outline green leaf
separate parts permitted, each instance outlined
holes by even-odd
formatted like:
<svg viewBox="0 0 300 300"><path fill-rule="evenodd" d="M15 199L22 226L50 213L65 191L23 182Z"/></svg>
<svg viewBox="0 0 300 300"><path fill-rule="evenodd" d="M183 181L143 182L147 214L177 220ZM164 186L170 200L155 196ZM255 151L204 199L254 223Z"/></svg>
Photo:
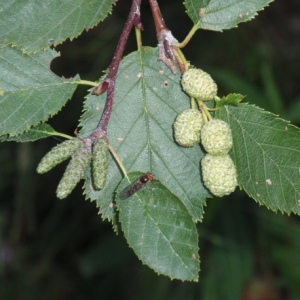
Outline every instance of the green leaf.
<svg viewBox="0 0 300 300"><path fill-rule="evenodd" d="M242 0L237 1L235 0L185 0L185 5L188 14L194 23L199 25L199 28L210 30L219 31L236 27L239 23L251 20L257 15L257 11L261 10L273 0L254 0L256 1Z"/></svg>
<svg viewBox="0 0 300 300"><path fill-rule="evenodd" d="M216 102L216 108L221 108L225 106L226 105L237 105L243 100L245 96L240 94L232 93L226 96L221 98L220 100Z"/></svg>
<svg viewBox="0 0 300 300"><path fill-rule="evenodd" d="M199 269L198 246L198 237L196 227L190 215L180 200L158 181L153 179L148 185L128 199L124 200L117 200L117 206L119 210L119 216L125 236L129 244L134 250L138 257L157 272L176 279L197 281ZM119 192L142 175L142 173L137 172L129 174L130 181L126 178L120 183Z"/></svg>
<svg viewBox="0 0 300 300"><path fill-rule="evenodd" d="M22 134L15 136L10 137L9 135L0 136L0 140L1 142L5 141L26 142L31 142L51 136L61 136L61 134L53 129L50 125L46 124L40 124L34 127L33 127L26 132Z"/></svg>
<svg viewBox="0 0 300 300"><path fill-rule="evenodd" d="M20 1L12 0L8 0L1 3L0 17L1 21L0 32L0 46L6 45L10 44L22 48L24 52L35 52L39 50L45 49L52 45L56 45L62 42L68 38L72 39L77 36L85 29L89 29L95 26L111 12L112 6L117 0L105 0L87 1L81 0L77 1L69 0L45 0L41 1L27 0Z"/></svg>
<svg viewBox="0 0 300 300"><path fill-rule="evenodd" d="M299 204L300 196L300 182L299 178L300 162L300 129L279 118L272 114L252 105L241 104L238 106L227 106L221 109L216 112L216 117L222 119L230 124L233 136L233 149L231 153L236 165L239 185L252 197L260 204L263 204L273 211L300 214L300 208Z"/></svg>
<svg viewBox="0 0 300 300"><path fill-rule="evenodd" d="M158 55L157 49L145 48L140 52L133 52L122 61L116 83L115 103L108 129L108 136L110 143L117 152L128 172L138 171L154 173L156 178L182 201L195 221L201 220L206 199L210 194L203 186L200 176L199 163L204 154L198 145L190 148L181 147L175 143L172 126L177 115L189 106L189 97L181 90L180 81L180 74L175 75L157 59ZM101 191L96 191L91 188L92 184L89 177L86 183L86 188L85 192L88 197L96 201L104 218L113 218L113 207L112 202L115 190L122 177L120 170L111 157L109 164L107 183L106 187ZM85 111L81 121L81 136L86 136L95 130L100 119L105 102L105 95L97 96L89 95L84 107Z"/></svg>
<svg viewBox="0 0 300 300"><path fill-rule="evenodd" d="M72 95L77 86L78 77L69 80L56 76L49 68L50 63L53 58L58 55L54 50L50 50L33 54L24 54L17 48L5 47L0 49L0 89L4 92L0 97L0 103L1 107L0 114L0 135L8 134L13 135L19 134L27 130L32 126L36 125L42 121L46 121L51 116L59 111Z"/></svg>

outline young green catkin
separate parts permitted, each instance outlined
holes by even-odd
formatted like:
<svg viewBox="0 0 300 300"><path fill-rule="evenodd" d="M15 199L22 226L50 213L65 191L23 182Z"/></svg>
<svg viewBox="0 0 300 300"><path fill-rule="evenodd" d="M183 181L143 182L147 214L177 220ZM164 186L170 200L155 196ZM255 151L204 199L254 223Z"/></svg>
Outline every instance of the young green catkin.
<svg viewBox="0 0 300 300"><path fill-rule="evenodd" d="M204 122L202 114L199 110L195 109L187 109L180 113L177 117L174 123L174 135L176 142L180 145L184 147L190 147L194 146L200 142L200 131L202 126Z"/></svg>
<svg viewBox="0 0 300 300"><path fill-rule="evenodd" d="M80 139L76 138L72 138L74 139L67 140L59 144L51 149L42 159L39 164L37 168L37 172L41 174L46 173L57 165L59 164L73 155L77 150L83 146L83 142Z"/></svg>
<svg viewBox="0 0 300 300"><path fill-rule="evenodd" d="M183 74L181 82L183 90L190 96L202 101L211 100L217 95L217 86L216 84L209 74L202 70L197 68L192 68L188 70Z"/></svg>
<svg viewBox="0 0 300 300"><path fill-rule="evenodd" d="M69 163L60 181L56 191L56 194L59 199L63 199L67 197L72 191L76 186L79 181L84 177L84 174L91 161L91 146L84 146L75 153Z"/></svg>
<svg viewBox="0 0 300 300"><path fill-rule="evenodd" d="M93 183L95 188L98 189L103 189L106 183L106 181L108 170L108 156L109 154L108 143L107 139L104 139L100 138L94 143L92 151L92 165Z"/></svg>
<svg viewBox="0 0 300 300"><path fill-rule="evenodd" d="M204 148L209 154L214 155L221 155L226 154L231 150L233 143L232 134L230 126L225 121L218 119L212 119L203 125L201 129L201 142Z"/></svg>
<svg viewBox="0 0 300 300"><path fill-rule="evenodd" d="M210 191L213 194L219 197L223 196L228 195L233 192L238 184L237 179L236 167L235 167L234 163L228 154L216 156L210 154L206 154L202 159L201 163L203 180L205 185Z"/></svg>

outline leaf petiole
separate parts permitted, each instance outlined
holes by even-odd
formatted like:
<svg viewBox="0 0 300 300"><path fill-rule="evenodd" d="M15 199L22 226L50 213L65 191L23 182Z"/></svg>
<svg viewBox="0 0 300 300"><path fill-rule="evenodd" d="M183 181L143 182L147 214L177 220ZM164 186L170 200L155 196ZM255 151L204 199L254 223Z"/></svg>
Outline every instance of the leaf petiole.
<svg viewBox="0 0 300 300"><path fill-rule="evenodd" d="M137 43L137 47L139 52L140 51L142 47L142 40L141 33L141 29L137 27L135 27L135 32Z"/></svg>
<svg viewBox="0 0 300 300"><path fill-rule="evenodd" d="M172 46L174 46L179 48L183 48L187 45L198 29L200 29L200 24L198 21L192 28L186 37L181 43L177 43Z"/></svg>
<svg viewBox="0 0 300 300"><path fill-rule="evenodd" d="M99 83L86 80L81 80L77 82L79 83L77 84L82 85L86 85L96 87L100 84Z"/></svg>
<svg viewBox="0 0 300 300"><path fill-rule="evenodd" d="M73 137L69 135L63 133L57 132L56 131L51 135L56 136L58 136L63 137L67 139L72 139Z"/></svg>

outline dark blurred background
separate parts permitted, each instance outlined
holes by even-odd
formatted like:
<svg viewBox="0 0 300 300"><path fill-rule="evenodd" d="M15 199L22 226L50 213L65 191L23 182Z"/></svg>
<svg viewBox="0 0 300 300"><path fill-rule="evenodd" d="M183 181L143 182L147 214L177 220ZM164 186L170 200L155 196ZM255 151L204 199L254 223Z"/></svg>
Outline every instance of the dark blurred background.
<svg viewBox="0 0 300 300"><path fill-rule="evenodd" d="M259 206L242 191L238 191L228 198L210 199L206 208L203 223L199 224L201 269L198 283L185 283L157 275L150 269L142 264L128 246L122 234L116 235L108 221L102 221L94 202L84 201L80 184L66 200L58 200L55 195L56 186L67 164L63 164L44 175L38 175L35 170L40 158L58 142L54 137L32 143L1 143L0 148L0 191L1 195L0 208L0 299L57 299L210 299L235 300L300 299L300 228L299 217L277 214ZM300 125L300 0L275 0L251 22L241 23L239 27L222 33L199 31L183 51L191 63L208 71L218 83L220 96L230 92L238 92L247 95L246 101L264 108L289 120L296 125ZM59 75L69 77L79 73L82 79L97 80L108 66L131 4L128 0L117 2L113 12L103 23L73 40L58 46L61 56L53 61L50 68ZM56 130L72 135L81 114L86 88L80 87L61 113L51 119L50 123ZM167 24L177 39L182 40L192 26L181 1L160 1L161 9ZM143 1L142 20L145 29L143 33L143 44L153 46L157 43L148 1ZM129 53L137 48L133 33L125 52Z"/></svg>

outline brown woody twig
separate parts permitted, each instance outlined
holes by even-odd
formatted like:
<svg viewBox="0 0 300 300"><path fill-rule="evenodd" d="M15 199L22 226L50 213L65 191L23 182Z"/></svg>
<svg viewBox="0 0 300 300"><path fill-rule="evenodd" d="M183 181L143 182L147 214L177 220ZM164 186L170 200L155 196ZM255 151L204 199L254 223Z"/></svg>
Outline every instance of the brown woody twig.
<svg viewBox="0 0 300 300"><path fill-rule="evenodd" d="M107 92L107 96L105 105L104 110L97 128L88 138L93 141L100 137L107 137L107 129L113 106L114 102L115 86L117 74L121 60L123 56L124 50L128 40L129 35L133 27L134 26L140 29L143 29L140 18L140 10L141 0L133 0L129 14L126 22L117 45L113 58L109 68L109 72L104 80L99 86L95 88L92 94L97 95L104 94L102 93Z"/></svg>

